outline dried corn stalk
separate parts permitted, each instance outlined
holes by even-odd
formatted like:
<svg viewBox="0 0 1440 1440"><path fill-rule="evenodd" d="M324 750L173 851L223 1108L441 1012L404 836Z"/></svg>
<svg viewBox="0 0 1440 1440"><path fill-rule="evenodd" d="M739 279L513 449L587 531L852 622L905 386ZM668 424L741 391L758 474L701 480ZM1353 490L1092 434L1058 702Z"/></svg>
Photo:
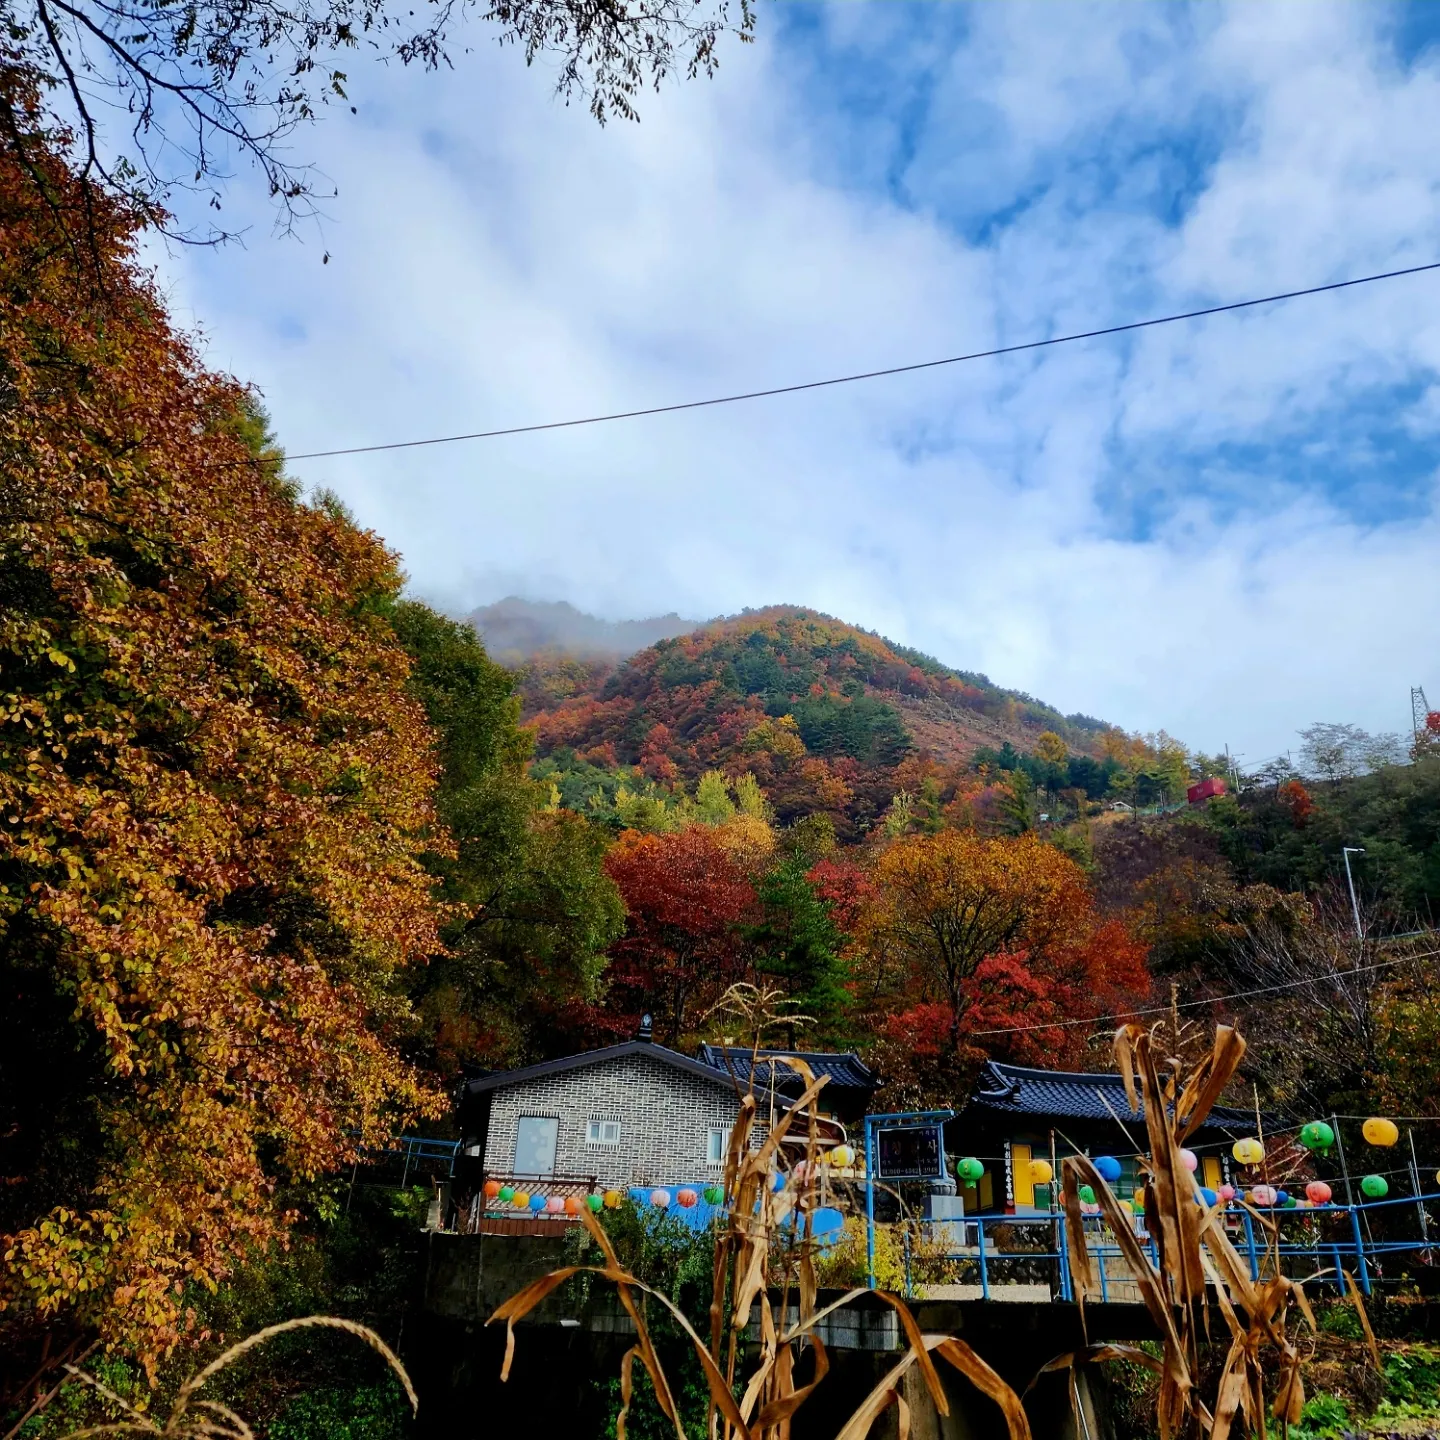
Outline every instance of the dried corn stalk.
<svg viewBox="0 0 1440 1440"><path fill-rule="evenodd" d="M1185 1138L1201 1124L1236 1071L1247 1046L1234 1028L1218 1026L1211 1051L1186 1074L1180 1062L1157 1058L1157 1033L1129 1024L1115 1034L1114 1053L1133 1110L1143 1108L1150 1153L1143 1160L1146 1228L1156 1241L1157 1264L1136 1236L1129 1216L1086 1156L1068 1156L1063 1163L1063 1190L1071 1278L1081 1305L1096 1292L1078 1192L1080 1181L1090 1185L1162 1338L1158 1419L1161 1436L1206 1433L1210 1440L1226 1440L1234 1433L1265 1435L1267 1407L1283 1431L1299 1420L1304 1401L1300 1354L1287 1332L1288 1309L1293 1302L1313 1331L1314 1323L1301 1284L1279 1275L1257 1282L1225 1233L1222 1205L1207 1206L1179 1154ZM1207 1339L1211 1305L1221 1314L1231 1343L1209 1404L1196 1390L1202 1339ZM1091 1351L1051 1362L1053 1368L1118 1357L1115 1347L1091 1347ZM1265 1401L1267 1363L1275 1372L1274 1399L1268 1408Z"/></svg>
<svg viewBox="0 0 1440 1440"><path fill-rule="evenodd" d="M200 1398L198 1392L208 1381L237 1360L281 1334L309 1328L333 1328L354 1335L379 1353L403 1386L414 1413L418 1411L419 1399L404 1365L375 1331L352 1320L325 1316L307 1316L268 1326L232 1346L181 1385L168 1416L160 1423L86 1372L67 1364L68 1378L88 1384L126 1416L121 1420L87 1427L68 1433L62 1440L84 1440L103 1435L146 1435L165 1440L256 1440L251 1426L231 1408L217 1401Z"/></svg>

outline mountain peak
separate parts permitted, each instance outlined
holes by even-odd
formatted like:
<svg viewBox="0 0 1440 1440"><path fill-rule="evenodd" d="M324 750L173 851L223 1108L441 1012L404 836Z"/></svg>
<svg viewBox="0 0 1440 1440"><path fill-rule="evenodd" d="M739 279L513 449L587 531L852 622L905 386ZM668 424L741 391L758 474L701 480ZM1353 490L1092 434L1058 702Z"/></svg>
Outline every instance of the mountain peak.
<svg viewBox="0 0 1440 1440"><path fill-rule="evenodd" d="M682 635L699 628L702 622L686 619L675 613L635 620L612 621L593 616L564 601L539 602L511 596L473 611L467 618L481 636L491 656L502 664L517 665L543 652L557 652L580 658L618 661L663 640Z"/></svg>

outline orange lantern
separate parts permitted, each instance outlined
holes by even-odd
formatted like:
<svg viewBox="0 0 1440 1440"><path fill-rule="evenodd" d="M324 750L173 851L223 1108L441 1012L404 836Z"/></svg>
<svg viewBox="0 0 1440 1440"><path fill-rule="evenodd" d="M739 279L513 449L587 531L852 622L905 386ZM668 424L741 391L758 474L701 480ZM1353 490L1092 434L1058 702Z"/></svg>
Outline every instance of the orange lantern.
<svg viewBox="0 0 1440 1440"><path fill-rule="evenodd" d="M575 1216L580 1214L582 1207L582 1201L578 1196L570 1195L564 1199L564 1210L566 1214Z"/></svg>
<svg viewBox="0 0 1440 1440"><path fill-rule="evenodd" d="M1398 1128L1393 1121L1380 1117L1373 1117L1363 1122L1362 1135L1366 1142L1376 1147L1390 1147L1397 1143L1399 1136Z"/></svg>
<svg viewBox="0 0 1440 1440"><path fill-rule="evenodd" d="M486 1199L493 1199L498 1196L501 1188L500 1182L492 1179L486 1182L483 1187L483 1192Z"/></svg>

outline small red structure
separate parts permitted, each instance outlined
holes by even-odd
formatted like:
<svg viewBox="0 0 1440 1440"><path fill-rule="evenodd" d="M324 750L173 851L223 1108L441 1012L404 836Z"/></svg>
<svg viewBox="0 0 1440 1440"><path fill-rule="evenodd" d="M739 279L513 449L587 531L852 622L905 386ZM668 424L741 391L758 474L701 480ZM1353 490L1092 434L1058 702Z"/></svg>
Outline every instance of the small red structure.
<svg viewBox="0 0 1440 1440"><path fill-rule="evenodd" d="M1213 797L1225 795L1227 788L1224 779L1216 775L1202 780L1196 784L1189 787L1187 791L1187 799L1190 805L1197 805Z"/></svg>

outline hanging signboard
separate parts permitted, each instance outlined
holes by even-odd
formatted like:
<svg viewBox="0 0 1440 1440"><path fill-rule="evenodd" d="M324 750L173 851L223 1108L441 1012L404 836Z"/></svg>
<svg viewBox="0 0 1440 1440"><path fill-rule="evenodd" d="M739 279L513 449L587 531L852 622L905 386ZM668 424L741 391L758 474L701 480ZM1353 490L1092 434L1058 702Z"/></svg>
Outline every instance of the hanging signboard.
<svg viewBox="0 0 1440 1440"><path fill-rule="evenodd" d="M881 1179L894 1180L946 1178L942 1124L928 1124L878 1129L876 1135L877 1176Z"/></svg>

